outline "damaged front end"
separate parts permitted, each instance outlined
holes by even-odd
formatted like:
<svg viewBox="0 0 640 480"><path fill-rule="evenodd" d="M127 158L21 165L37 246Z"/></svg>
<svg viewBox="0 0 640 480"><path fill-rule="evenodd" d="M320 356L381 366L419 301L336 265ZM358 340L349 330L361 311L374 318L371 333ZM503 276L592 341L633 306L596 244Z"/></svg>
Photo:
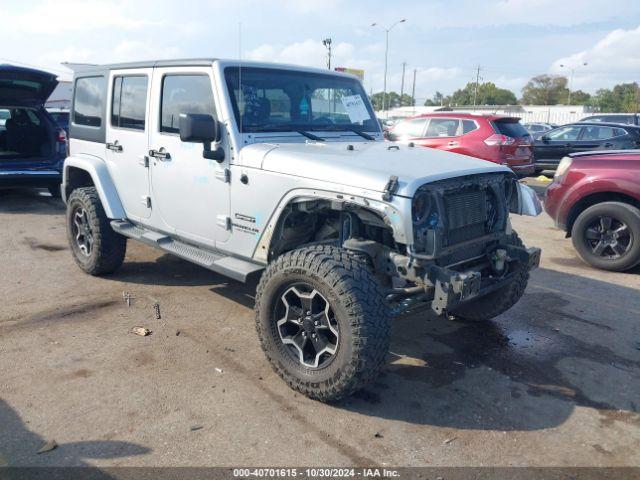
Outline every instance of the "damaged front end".
<svg viewBox="0 0 640 480"><path fill-rule="evenodd" d="M516 271L522 268L530 270L539 266L541 250L537 248L525 248L510 227L509 212L532 215L540 214L541 206L534 192L518 182L508 173L493 173L446 180L425 185L416 192L412 206L413 245L407 246L406 254L379 246L358 244L359 240L349 239L347 248L364 251L373 259L377 270L383 269L393 282L387 297L396 315L406 313L429 306L437 315L445 315L464 303L498 290L512 281Z"/></svg>

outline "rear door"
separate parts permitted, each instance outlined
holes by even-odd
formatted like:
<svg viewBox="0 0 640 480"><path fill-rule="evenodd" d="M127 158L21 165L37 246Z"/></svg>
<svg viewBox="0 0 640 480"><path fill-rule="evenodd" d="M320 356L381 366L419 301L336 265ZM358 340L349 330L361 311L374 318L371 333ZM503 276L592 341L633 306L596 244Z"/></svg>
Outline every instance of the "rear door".
<svg viewBox="0 0 640 480"><path fill-rule="evenodd" d="M621 128L609 126L600 126L588 125L583 127L582 132L578 141L574 142L570 153L597 150L604 150L616 148L620 142L620 138L626 134L625 130Z"/></svg>
<svg viewBox="0 0 640 480"><path fill-rule="evenodd" d="M106 154L107 164L114 181L127 216L134 220L147 219L151 214L149 170L147 160L149 129L149 90L151 83L152 69L138 69L114 70L109 75L109 95L107 105Z"/></svg>
<svg viewBox="0 0 640 480"><path fill-rule="evenodd" d="M416 143L427 147L456 152L460 150L461 124L460 119L439 117L431 117L428 124L423 138Z"/></svg>
<svg viewBox="0 0 640 480"><path fill-rule="evenodd" d="M541 163L553 164L557 163L572 150L574 143L578 141L583 127L574 125L569 125L552 130L546 133L539 139L535 141L534 148L535 158L536 162Z"/></svg>

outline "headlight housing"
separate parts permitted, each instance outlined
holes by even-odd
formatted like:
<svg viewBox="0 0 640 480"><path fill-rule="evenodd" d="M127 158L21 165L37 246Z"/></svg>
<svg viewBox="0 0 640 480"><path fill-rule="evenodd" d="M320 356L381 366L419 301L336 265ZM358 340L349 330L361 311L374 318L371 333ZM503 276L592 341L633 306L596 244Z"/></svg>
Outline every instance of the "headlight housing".
<svg viewBox="0 0 640 480"><path fill-rule="evenodd" d="M430 194L426 192L418 192L415 196L413 200L412 207L412 220L415 225L420 226L426 223L429 218L431 212L432 206L432 198Z"/></svg>
<svg viewBox="0 0 640 480"><path fill-rule="evenodd" d="M554 180L559 183L561 183L568 171L572 164L572 158L565 155L560 162L557 168L554 176Z"/></svg>

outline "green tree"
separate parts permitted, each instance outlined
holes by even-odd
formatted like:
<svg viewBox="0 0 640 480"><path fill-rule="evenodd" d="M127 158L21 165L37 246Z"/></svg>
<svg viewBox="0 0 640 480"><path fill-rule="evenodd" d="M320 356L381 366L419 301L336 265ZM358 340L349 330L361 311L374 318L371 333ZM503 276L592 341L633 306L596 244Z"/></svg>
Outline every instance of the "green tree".
<svg viewBox="0 0 640 480"><path fill-rule="evenodd" d="M550 105L561 104L567 102L569 91L567 87L568 81L566 77L548 75L544 74L531 78L522 91L523 95L521 101L522 104L537 105Z"/></svg>
<svg viewBox="0 0 640 480"><path fill-rule="evenodd" d="M584 105L588 104L591 98L591 95L581 90L576 90L578 91L572 91L571 94L571 104L576 105Z"/></svg>
<svg viewBox="0 0 640 480"><path fill-rule="evenodd" d="M424 103L424 106L440 106L447 105L448 103L449 97L445 97L441 92L437 91L436 91L434 95L431 99L427 99Z"/></svg>
<svg viewBox="0 0 640 480"><path fill-rule="evenodd" d="M475 105L513 105L517 103L517 99L514 93L509 90L497 87L493 82L487 82L478 84L477 91L475 82L469 82L464 88L456 90L449 99L449 105L473 105L475 100Z"/></svg>
<svg viewBox="0 0 640 480"><path fill-rule="evenodd" d="M398 93L391 91L393 92L387 92L386 97L386 108L389 109L398 107L403 106L409 106L413 105L413 100L411 96L407 94L403 94L402 99ZM383 92L374 93L370 98L374 108L374 110L378 111L383 109Z"/></svg>
<svg viewBox="0 0 640 480"><path fill-rule="evenodd" d="M626 112L633 113L638 112L640 105L640 88L637 82L614 85L613 89L599 89L589 101L589 104L597 108L602 112Z"/></svg>

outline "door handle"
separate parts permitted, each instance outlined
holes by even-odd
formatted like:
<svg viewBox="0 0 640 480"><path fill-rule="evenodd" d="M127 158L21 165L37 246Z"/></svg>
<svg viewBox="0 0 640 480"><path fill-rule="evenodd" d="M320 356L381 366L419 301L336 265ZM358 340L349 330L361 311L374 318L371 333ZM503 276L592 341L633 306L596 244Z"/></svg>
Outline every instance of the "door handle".
<svg viewBox="0 0 640 480"><path fill-rule="evenodd" d="M171 156L170 153L166 151L164 147L163 147L158 150L149 150L149 156L157 159L161 161L171 160Z"/></svg>
<svg viewBox="0 0 640 480"><path fill-rule="evenodd" d="M112 151L119 153L123 152L123 149L122 144L121 146L117 140L112 143L106 143L106 148Z"/></svg>
<svg viewBox="0 0 640 480"><path fill-rule="evenodd" d="M604 146L605 148L609 148L614 146L613 143L607 142L609 143L605 143Z"/></svg>
<svg viewBox="0 0 640 480"><path fill-rule="evenodd" d="M455 141L451 141L447 143L447 145L452 147L454 146L458 146L459 144L459 142Z"/></svg>

